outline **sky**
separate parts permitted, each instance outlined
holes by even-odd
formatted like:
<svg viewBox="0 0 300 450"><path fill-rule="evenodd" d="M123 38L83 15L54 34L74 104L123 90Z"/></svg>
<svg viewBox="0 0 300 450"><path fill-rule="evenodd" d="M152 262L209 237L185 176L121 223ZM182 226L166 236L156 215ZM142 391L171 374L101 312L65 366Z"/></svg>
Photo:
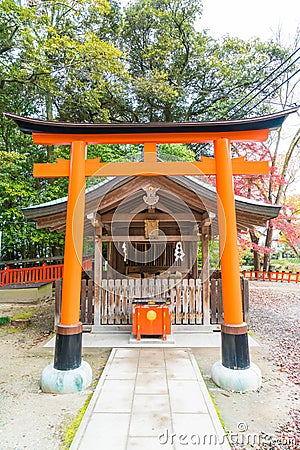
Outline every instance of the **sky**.
<svg viewBox="0 0 300 450"><path fill-rule="evenodd" d="M210 34L215 37L219 37L227 33L232 36L236 36L243 39L248 39L254 37L258 37L264 40L272 38L280 28L285 42L291 42L295 34L296 30L300 25L300 0L252 0L248 1L238 0L203 0L203 14L199 24L204 28L210 29Z"/></svg>

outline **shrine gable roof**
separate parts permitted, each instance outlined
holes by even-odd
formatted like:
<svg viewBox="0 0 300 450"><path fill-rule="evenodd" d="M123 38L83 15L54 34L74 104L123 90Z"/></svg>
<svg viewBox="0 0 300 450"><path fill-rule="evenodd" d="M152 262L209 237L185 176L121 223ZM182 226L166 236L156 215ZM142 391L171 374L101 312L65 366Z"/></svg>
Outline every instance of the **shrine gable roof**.
<svg viewBox="0 0 300 450"><path fill-rule="evenodd" d="M169 177L165 176L151 177L131 176L133 177L117 177L107 178L86 190L86 216L92 213L97 213L102 214L109 211L113 211L125 199L134 193L140 191L141 195L145 194L143 190L144 186L152 185L159 188L162 192L170 192L184 202L193 211L203 213L210 213L217 214L216 203L217 199L215 187L198 178L190 176L179 176ZM265 225L267 220L277 217L281 207L277 205L272 205L238 196L235 196L235 200L237 219L237 225L239 230ZM38 228L49 228L56 231L63 231L65 227L67 204L67 197L40 204L31 206L23 209L24 214L27 219L36 222ZM176 212L176 201L170 199L168 207Z"/></svg>

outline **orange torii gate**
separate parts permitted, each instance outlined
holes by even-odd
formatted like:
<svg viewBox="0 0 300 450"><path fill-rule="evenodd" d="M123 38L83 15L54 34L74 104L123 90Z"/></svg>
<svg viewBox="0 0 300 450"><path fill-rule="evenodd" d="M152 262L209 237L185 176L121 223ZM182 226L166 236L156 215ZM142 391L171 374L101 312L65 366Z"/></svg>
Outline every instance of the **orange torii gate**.
<svg viewBox="0 0 300 450"><path fill-rule="evenodd" d="M270 171L268 162L249 162L242 158L231 158L230 149L230 142L262 142L267 139L270 130L280 127L287 116L298 109L294 108L277 114L244 120L183 123L150 123L144 124L128 123L86 124L50 122L22 117L16 115L5 113L6 117L13 119L22 131L31 135L35 144L42 145L70 145L70 160L59 160L52 164L34 164L34 177L69 177L65 246L65 257L63 287L60 323L57 325L54 364L45 368L42 377L42 389L47 392L72 392L84 389L91 382L91 370L87 363L82 361L82 325L79 321L81 273L84 225L86 176L134 176L216 175L217 203L218 207L224 322L221 327L222 337L222 362L218 362L213 366L212 376L216 383L225 388L240 391L258 388L261 382L259 369L255 365L250 363L247 327L243 320L234 194L232 176L240 174L266 174ZM163 143L207 143L214 142L214 158L202 157L202 161L186 162L161 162L157 161L156 146ZM144 160L139 162L102 163L100 158L87 160L87 144L144 144Z"/></svg>

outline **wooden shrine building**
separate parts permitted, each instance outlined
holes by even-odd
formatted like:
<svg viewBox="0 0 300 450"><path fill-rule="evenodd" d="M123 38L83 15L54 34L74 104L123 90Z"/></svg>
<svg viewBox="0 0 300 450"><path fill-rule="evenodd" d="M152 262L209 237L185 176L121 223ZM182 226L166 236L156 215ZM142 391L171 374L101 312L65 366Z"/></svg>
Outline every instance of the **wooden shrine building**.
<svg viewBox="0 0 300 450"><path fill-rule="evenodd" d="M172 323L176 325L201 325L218 327L222 320L222 305L221 282L218 272L214 272L209 263L209 241L218 235L217 222L216 190L198 177L186 176L133 176L109 178L86 190L85 223L85 236L95 244L93 270L90 281L83 280L81 295L81 321L87 325L93 325L95 330L114 325L125 328L132 323L132 299L137 296L160 296L170 298ZM278 215L280 207L253 201L236 196L235 201L238 230L246 230L255 226L265 225L266 221ZM27 219L35 221L39 229L48 227L52 231L64 231L66 224L67 198L61 199L27 208L24 212ZM247 321L247 289L243 286L244 317ZM198 242L202 244L201 258L198 258Z"/></svg>

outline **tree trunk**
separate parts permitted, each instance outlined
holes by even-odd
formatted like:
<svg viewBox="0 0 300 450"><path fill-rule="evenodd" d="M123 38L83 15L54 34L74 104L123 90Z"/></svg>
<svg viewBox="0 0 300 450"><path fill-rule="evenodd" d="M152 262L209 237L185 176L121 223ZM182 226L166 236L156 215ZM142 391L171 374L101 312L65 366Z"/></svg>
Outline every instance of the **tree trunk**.
<svg viewBox="0 0 300 450"><path fill-rule="evenodd" d="M290 162L295 150L297 149L300 141L300 128L299 128L294 136L287 152L285 156L285 160L284 161L281 175L285 178ZM277 195L276 197L275 204L279 204L280 203L282 194L284 190L284 186L285 185L281 184L278 189Z"/></svg>
<svg viewBox="0 0 300 450"><path fill-rule="evenodd" d="M53 121L53 108L52 99L51 95L47 94L45 99L46 107L46 112L47 120L49 121ZM53 162L54 160L54 145L50 145L48 146L47 147L47 156L48 162ZM51 179L50 183L52 183L54 181Z"/></svg>
<svg viewBox="0 0 300 450"><path fill-rule="evenodd" d="M272 244L273 236L273 227L271 223L271 221L269 221L268 224L266 238L265 242L265 246L271 248ZM264 257L263 268L264 271L268 272L270 268L270 264L272 252L267 252L269 253L264 253Z"/></svg>
<svg viewBox="0 0 300 450"><path fill-rule="evenodd" d="M63 260L63 249L57 245L53 245L52 248L52 253L54 257L61 256Z"/></svg>
<svg viewBox="0 0 300 450"><path fill-rule="evenodd" d="M253 249L254 268L255 271L259 271L260 269L260 255L258 251ZM252 243L255 243L257 246L259 242L259 238L258 238L253 230L249 230L249 232L251 239Z"/></svg>

